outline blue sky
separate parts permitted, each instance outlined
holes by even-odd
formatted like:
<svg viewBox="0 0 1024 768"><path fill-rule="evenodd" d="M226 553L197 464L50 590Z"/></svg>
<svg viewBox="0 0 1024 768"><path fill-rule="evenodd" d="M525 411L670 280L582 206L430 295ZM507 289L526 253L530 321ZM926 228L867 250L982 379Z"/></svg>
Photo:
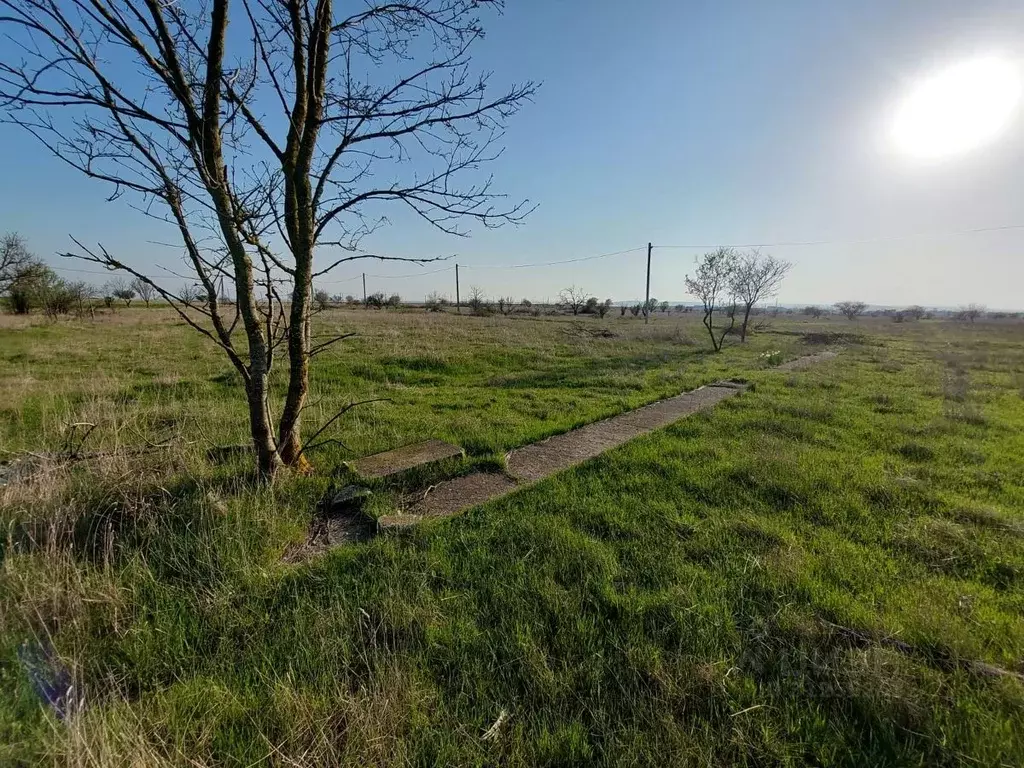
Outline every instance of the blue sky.
<svg viewBox="0 0 1024 768"><path fill-rule="evenodd" d="M491 169L501 190L539 204L524 225L453 240L400 217L365 243L368 249L401 255L458 254L464 289L477 284L489 294L549 299L571 283L603 297L624 300L643 295L643 252L554 267L508 271L495 266L583 257L647 245L829 241L832 245L782 246L764 249L796 264L778 300L825 303L850 298L881 304L1022 306L1024 230L939 236L968 229L1024 224L1024 115L997 141L968 155L925 163L893 152L885 130L895 105L914 79L951 62L994 51L1024 61L1024 5L1010 0L925 0L672 2L667 0L568 2L510 1L503 17L488 19L488 36L476 53L479 67L494 70L494 86L527 79L544 81L537 98L510 122L505 154ZM151 244L171 236L121 201L105 202L110 189L63 166L15 128L1 125L6 183L0 186L0 230L20 230L36 251L56 266L82 268L53 256L70 245L69 235L102 244L146 269L179 264L176 250ZM652 294L685 301L683 278L699 249L655 249ZM454 292L450 271L411 278L370 277L368 288L418 299L430 291ZM330 292L360 294L358 266L335 273ZM414 266L365 263L371 275L405 275L419 271ZM103 276L65 272L102 283Z"/></svg>

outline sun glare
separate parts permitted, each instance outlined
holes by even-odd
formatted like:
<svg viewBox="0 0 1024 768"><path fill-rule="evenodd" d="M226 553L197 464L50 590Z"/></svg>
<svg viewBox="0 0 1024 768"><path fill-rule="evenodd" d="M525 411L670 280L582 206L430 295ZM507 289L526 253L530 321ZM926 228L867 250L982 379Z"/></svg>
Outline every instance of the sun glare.
<svg viewBox="0 0 1024 768"><path fill-rule="evenodd" d="M1006 59L997 57L985 57L954 65L916 84L898 109L892 128L896 146L909 155L929 159L948 157L966 152L991 142L1006 129L1014 115L1021 97L1022 87L1018 64Z"/></svg>

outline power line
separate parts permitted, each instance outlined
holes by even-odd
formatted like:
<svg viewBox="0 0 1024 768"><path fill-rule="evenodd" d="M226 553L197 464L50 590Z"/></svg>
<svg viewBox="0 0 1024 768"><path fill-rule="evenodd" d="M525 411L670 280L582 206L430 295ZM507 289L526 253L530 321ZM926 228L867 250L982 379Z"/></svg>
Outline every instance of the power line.
<svg viewBox="0 0 1024 768"><path fill-rule="evenodd" d="M570 259L547 262L500 265L459 265L464 269L476 270L495 269L518 269L544 267L584 262L637 252L644 250L644 246L635 248ZM420 277L442 273L451 270L453 266L425 272L394 275L366 274L366 278L383 279L403 279L415 277ZM322 281L329 284L360 279L361 274L353 277Z"/></svg>
<svg viewBox="0 0 1024 768"><path fill-rule="evenodd" d="M755 248L800 247L834 245L853 245L906 240L923 238L952 237L974 234L1024 229L1024 224L1006 225L974 228L947 232L915 233L904 235L854 239L818 240L802 240L724 244L720 243L706 244L669 244L652 246L663 249L711 249L720 247L741 248ZM539 268L586 262L644 251L645 246L641 246L612 252L555 261L512 264L461 265L463 269L478 270L494 269L505 270ZM414 278L440 274L453 268L455 264L431 271L394 275L366 274L366 277L381 280ZM57 266L58 271L99 275L109 275L119 270L91 270ZM332 278L316 282L331 285L361 280L362 274L343 278Z"/></svg>
<svg viewBox="0 0 1024 768"><path fill-rule="evenodd" d="M761 242L737 244L699 244L655 245L654 248L673 249L708 249L721 247L740 248L769 247L784 247L859 244L865 244L923 238L959 236L980 233L1024 229L1024 224L1013 224L1000 226L976 228L949 232L916 233L903 235L843 240L787 241L775 242Z"/></svg>
<svg viewBox="0 0 1024 768"><path fill-rule="evenodd" d="M454 266L453 264L452 266L426 272L405 274L403 275L378 275L366 273L366 277L380 279L402 279L415 277L419 277L442 273L451 270Z"/></svg>
<svg viewBox="0 0 1024 768"><path fill-rule="evenodd" d="M539 263L531 263L507 265L485 265L472 266L465 267L471 269L516 269L551 266L583 262L600 259L642 251L646 247L642 246L634 248L613 252L584 257L555 261Z"/></svg>

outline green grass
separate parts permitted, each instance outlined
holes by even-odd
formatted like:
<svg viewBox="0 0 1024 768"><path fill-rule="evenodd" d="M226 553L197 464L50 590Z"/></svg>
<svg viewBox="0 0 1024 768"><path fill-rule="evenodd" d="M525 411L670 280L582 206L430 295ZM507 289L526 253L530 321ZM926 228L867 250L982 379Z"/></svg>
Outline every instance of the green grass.
<svg viewBox="0 0 1024 768"><path fill-rule="evenodd" d="M465 515L423 525L409 534L341 548L302 566L280 564L283 547L298 539L329 482L324 476L286 480L270 491L249 488L232 467L207 467L198 456L126 458L51 474L5 492L3 514L11 530L0 573L0 740L0 763L279 765L1017 765L1024 762L1024 685L1016 677L979 675L975 660L1020 673L1024 651L1024 325L859 324L854 342L835 360L793 374L763 369L759 354L779 349L786 358L821 348L802 344L799 332L854 328L851 323L781 323L747 344L710 357L691 320L658 322L643 336L638 323L612 323L617 339L579 339L564 322L351 314L338 319L358 326L364 335L317 370L320 392L334 400L392 393L397 403L356 414L342 433L355 454L434 436L461 442L478 458L714 379L739 375L754 381L754 390ZM3 421L4 439L18 448L60 444L59 423L83 405L114 414L152 436L151 413L192 412L181 437L233 437L231 385L210 382L225 366L181 332L148 320L132 333L163 340L166 352L124 365L140 341L121 328L98 339L89 327L39 327L0 336L5 390L21 394ZM79 678L87 708L68 725L56 724L40 706L16 660L19 643L45 636ZM173 389L122 403L117 397L148 382L140 368L166 361L159 375L177 377ZM72 350L78 375L61 365L54 350ZM13 417L19 403L34 403L35 421ZM47 392L15 383L18 376L48 382ZM108 367L100 387L81 373ZM505 712L495 739L481 736Z"/></svg>

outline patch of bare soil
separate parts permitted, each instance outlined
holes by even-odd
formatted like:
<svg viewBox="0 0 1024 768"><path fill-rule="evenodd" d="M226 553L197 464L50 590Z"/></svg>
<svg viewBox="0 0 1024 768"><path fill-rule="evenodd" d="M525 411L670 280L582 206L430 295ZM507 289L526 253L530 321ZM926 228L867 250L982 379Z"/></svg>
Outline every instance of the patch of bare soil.
<svg viewBox="0 0 1024 768"><path fill-rule="evenodd" d="M835 358L839 354L839 350L831 349L815 354L802 357L783 363L776 367L776 370L785 371L801 370L822 362Z"/></svg>
<svg viewBox="0 0 1024 768"><path fill-rule="evenodd" d="M580 322L574 322L562 330L566 335L591 338L616 338L617 334L604 326L592 327Z"/></svg>
<svg viewBox="0 0 1024 768"><path fill-rule="evenodd" d="M282 556L282 561L289 563L298 563L312 558L340 545L364 541L373 537L376 532L376 525L374 521L357 511L347 511L320 516L312 522L306 541L289 546Z"/></svg>

